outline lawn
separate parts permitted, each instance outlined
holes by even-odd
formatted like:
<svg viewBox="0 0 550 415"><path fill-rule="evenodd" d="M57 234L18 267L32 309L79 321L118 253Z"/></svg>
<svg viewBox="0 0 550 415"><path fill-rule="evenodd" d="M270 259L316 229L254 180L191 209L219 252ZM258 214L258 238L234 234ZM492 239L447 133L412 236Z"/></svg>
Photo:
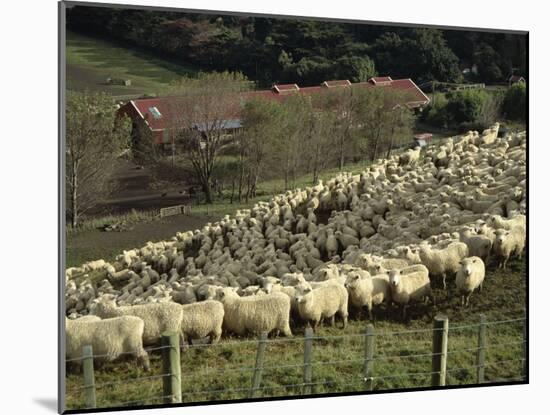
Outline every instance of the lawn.
<svg viewBox="0 0 550 415"><path fill-rule="evenodd" d="M197 70L186 65L160 59L145 51L122 46L103 40L67 31L66 57L67 67L67 88L73 90L87 90L108 92L114 95L138 95L154 93L160 93L166 90L170 82L183 76L195 74ZM131 86L109 85L104 81L108 78L128 79L132 82Z"/></svg>

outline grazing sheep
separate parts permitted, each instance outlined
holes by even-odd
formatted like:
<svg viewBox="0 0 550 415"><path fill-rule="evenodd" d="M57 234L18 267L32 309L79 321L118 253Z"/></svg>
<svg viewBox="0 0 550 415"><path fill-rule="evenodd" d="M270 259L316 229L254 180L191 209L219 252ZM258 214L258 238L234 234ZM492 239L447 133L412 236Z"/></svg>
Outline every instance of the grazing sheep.
<svg viewBox="0 0 550 415"><path fill-rule="evenodd" d="M298 310L301 318L309 323L315 330L321 319L331 318L331 326L334 326L336 312L338 313L343 322L343 328L347 327L348 309L348 293L346 289L343 285L335 284L333 285L327 285L314 289L307 287L299 289L299 293L296 297L296 301L298 305Z"/></svg>
<svg viewBox="0 0 550 415"><path fill-rule="evenodd" d="M426 244L421 244L419 253L423 264L427 267L431 275L443 275L443 288L446 289L446 275L449 273L455 274L458 270L460 266L460 262L464 257L468 256L468 246L462 242L452 242L447 247L440 249L435 249Z"/></svg>
<svg viewBox="0 0 550 415"><path fill-rule="evenodd" d="M479 287L480 292L482 290L482 286L485 275L485 265L482 259L476 256L472 256L463 259L460 263L461 266L456 276L456 286L461 296L461 304L467 306L469 303L469 299L474 290Z"/></svg>
<svg viewBox="0 0 550 415"><path fill-rule="evenodd" d="M426 300L430 296L435 306L435 298L433 295L430 283L428 267L420 265L416 265L411 267L405 268L398 270L389 270L389 283L391 291L391 297L394 302L401 305L403 318L406 318L406 308L411 301L417 301Z"/></svg>
<svg viewBox="0 0 550 415"><path fill-rule="evenodd" d="M382 274L376 276L372 276L366 271L360 270L356 270L348 273L347 279L345 285L349 294L349 300L354 307L360 308L367 306L370 320L372 317L372 311L373 305L377 305L391 301L391 295L388 275Z"/></svg>
<svg viewBox="0 0 550 415"><path fill-rule="evenodd" d="M222 327L224 315L224 306L218 301L210 300L181 306L183 311L182 316L181 330L187 342L192 339L200 339L210 335L210 341L213 345L218 342L222 333Z"/></svg>
<svg viewBox="0 0 550 415"><path fill-rule="evenodd" d="M178 304L169 302L157 303L152 303L130 306L116 306L115 296L109 294L104 296L95 303L91 311L95 315L104 318L120 317L125 315L130 316L135 316L141 318L145 324L143 332L143 343L147 345L158 343L163 332L168 331L181 333L182 317L182 306Z"/></svg>
<svg viewBox="0 0 550 415"><path fill-rule="evenodd" d="M493 249L494 254L499 258L499 268L505 269L510 256L515 255L520 259L524 249L526 236L524 228L517 226L510 230L502 229L498 229L496 232L496 237Z"/></svg>
<svg viewBox="0 0 550 415"><path fill-rule="evenodd" d="M239 297L232 287L225 287L218 293L218 297L223 304L225 313L224 318L224 327L228 330L238 335L242 335L248 332L259 334L263 332L282 331L285 336L289 337L293 336L289 326L290 304L290 299L286 294L279 292L275 292L262 296Z"/></svg>
<svg viewBox="0 0 550 415"><path fill-rule="evenodd" d="M65 318L66 342L66 359L77 359L82 357L82 347L92 345L93 354L99 356L93 359L99 363L115 360L124 354L132 354L147 372L149 368L149 362L148 353L144 350L142 340L144 329L144 322L140 318L131 316L124 316L103 320L96 320L89 318L72 320ZM76 366L80 366L81 360L76 360L72 363Z"/></svg>

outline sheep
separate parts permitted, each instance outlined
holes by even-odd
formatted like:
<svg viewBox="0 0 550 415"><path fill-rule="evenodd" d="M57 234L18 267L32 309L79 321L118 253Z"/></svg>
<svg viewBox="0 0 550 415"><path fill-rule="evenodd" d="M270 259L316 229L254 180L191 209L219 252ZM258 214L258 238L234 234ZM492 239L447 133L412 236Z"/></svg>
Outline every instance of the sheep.
<svg viewBox="0 0 550 415"><path fill-rule="evenodd" d="M430 275L442 275L443 279L443 288L446 289L446 275L449 273L455 274L459 268L459 263L464 257L468 256L468 246L462 242L452 242L447 247L440 249L434 249L424 243L420 245L420 250L419 254L423 265L424 265L428 268Z"/></svg>
<svg viewBox="0 0 550 415"><path fill-rule="evenodd" d="M371 276L367 271L355 270L348 273L345 286L349 294L349 300L354 307L360 307L367 306L369 315L369 319L372 319L372 309L373 305L377 305L382 303L391 301L391 296L389 284L389 279L386 274L382 274L375 276Z"/></svg>
<svg viewBox="0 0 550 415"><path fill-rule="evenodd" d="M168 331L179 333L181 334L182 320L182 306L176 303L167 302L161 303L154 303L130 306L117 306L114 295L107 294L97 301L95 303L91 313L102 318L106 318L117 317L126 315L139 317L144 321L145 325L143 332L143 343L147 345L158 343L163 332Z"/></svg>
<svg viewBox="0 0 550 415"><path fill-rule="evenodd" d="M495 242L492 250L499 260L499 268L505 269L510 256L515 255L520 259L525 245L525 241L526 237L524 228L517 226L510 230L502 229L498 229L495 234L496 234Z"/></svg>
<svg viewBox="0 0 550 415"><path fill-rule="evenodd" d="M488 224L494 228L495 230L499 229L503 229L510 230L516 226L523 226L525 229L526 223L526 216L521 214L509 219L505 219L498 215L492 215L489 219Z"/></svg>
<svg viewBox="0 0 550 415"><path fill-rule="evenodd" d="M469 255L474 256L480 257L484 262L488 262L493 243L491 239L487 236L473 233L474 232L471 228L467 227L459 231L460 237L460 241L464 243L468 246Z"/></svg>
<svg viewBox="0 0 550 415"><path fill-rule="evenodd" d="M470 297L474 290L479 287L479 291L481 292L485 274L485 265L482 259L476 256L471 256L461 260L460 264L460 268L456 276L456 285L457 289L461 295L461 306L468 306Z"/></svg>
<svg viewBox="0 0 550 415"><path fill-rule="evenodd" d="M242 335L248 332L259 334L263 332L282 331L285 336L292 337L292 333L289 326L290 304L290 299L286 294L279 292L275 292L262 296L239 297L231 287L225 287L217 294L224 307L224 327L229 331L233 332L238 335Z"/></svg>
<svg viewBox="0 0 550 415"><path fill-rule="evenodd" d="M422 265L416 265L414 266L405 268L398 270L394 269L389 271L389 282L392 301L402 306L402 315L404 320L406 317L406 309L410 301L417 301L426 300L430 296L435 306L435 299L431 288L428 268Z"/></svg>
<svg viewBox="0 0 550 415"><path fill-rule="evenodd" d="M210 335L210 343L214 344L218 342L222 334L222 327L224 315L224 307L219 301L211 300L208 300L182 306L182 317L181 330L185 339L189 340L194 339L199 339Z"/></svg>
<svg viewBox="0 0 550 415"><path fill-rule="evenodd" d="M338 313L343 323L343 328L347 327L348 311L348 292L343 285L335 284L322 286L316 289L313 289L309 287L301 288L296 298L299 314L301 318L309 323L314 330L322 318L330 318L332 327L335 322L335 314Z"/></svg>
<svg viewBox="0 0 550 415"><path fill-rule="evenodd" d="M149 362L148 353L144 350L142 340L144 329L144 321L138 317L130 316L123 316L104 320L96 320L89 318L72 320L65 318L66 348L66 359L79 359L82 355L82 348L91 344L94 355L99 356L94 359L100 363L115 360L124 354L131 353L143 367L145 371L149 371ZM75 360L76 365L79 366L79 360Z"/></svg>

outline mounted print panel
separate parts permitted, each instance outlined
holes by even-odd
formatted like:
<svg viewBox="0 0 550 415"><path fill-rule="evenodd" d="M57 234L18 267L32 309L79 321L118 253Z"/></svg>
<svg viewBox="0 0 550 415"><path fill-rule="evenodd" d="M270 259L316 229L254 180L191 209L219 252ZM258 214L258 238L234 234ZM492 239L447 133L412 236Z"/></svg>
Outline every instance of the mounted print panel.
<svg viewBox="0 0 550 415"><path fill-rule="evenodd" d="M61 285L60 402L64 413L358 394L365 395L397 391L527 383L527 146L528 36L526 32L350 21L335 19L60 2L61 153L62 219Z"/></svg>

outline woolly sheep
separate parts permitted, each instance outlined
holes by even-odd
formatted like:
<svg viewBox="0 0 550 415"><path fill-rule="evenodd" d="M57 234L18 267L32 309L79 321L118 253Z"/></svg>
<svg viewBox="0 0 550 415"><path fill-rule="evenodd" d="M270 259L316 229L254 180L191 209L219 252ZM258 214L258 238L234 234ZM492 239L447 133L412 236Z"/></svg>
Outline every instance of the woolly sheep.
<svg viewBox="0 0 550 415"><path fill-rule="evenodd" d="M493 252L499 259L499 268L505 269L510 256L515 255L520 259L525 245L525 238L526 240L525 230L520 226L516 226L510 230L502 229L498 229L495 234L496 234L495 242L493 248Z"/></svg>
<svg viewBox="0 0 550 415"><path fill-rule="evenodd" d="M299 294L295 297L298 307L298 311L301 318L309 323L315 330L321 319L330 318L332 326L334 326L335 315L338 313L343 323L343 328L347 327L348 311L348 293L346 289L343 285L336 284L332 285L327 285L314 289L307 287L299 290Z"/></svg>
<svg viewBox="0 0 550 415"><path fill-rule="evenodd" d="M430 283L428 268L422 265L416 265L411 267L405 268L398 270L394 269L389 271L389 283L391 291L391 297L394 302L401 305L403 318L406 318L406 308L411 301L418 301L425 300L430 296L435 306L435 298L433 295Z"/></svg>
<svg viewBox="0 0 550 415"><path fill-rule="evenodd" d="M163 332L168 331L181 333L182 315L182 306L178 304L169 302L159 303L154 303L130 306L117 306L114 295L104 295L101 299L96 302L91 313L97 315L102 318L109 318L123 316L135 316L141 318L145 324L143 334L143 343L147 345L158 343Z"/></svg>
<svg viewBox="0 0 550 415"><path fill-rule="evenodd" d="M372 311L373 305L377 305L391 301L391 294L389 284L389 279L386 274L382 274L375 276L371 276L367 271L359 270L348 272L345 286L348 291L350 304L356 307L361 308L367 306L370 320L372 317Z"/></svg>
<svg viewBox="0 0 550 415"><path fill-rule="evenodd" d="M289 326L290 304L290 300L288 296L279 292L275 292L262 296L239 297L231 287L226 287L219 292L218 296L224 307L224 327L235 334L242 335L248 332L256 334L260 334L261 332L282 331L285 336L289 337L293 336Z"/></svg>
<svg viewBox="0 0 550 415"><path fill-rule="evenodd" d="M485 275L485 265L482 259L476 256L472 256L463 259L460 263L460 268L456 276L456 285L457 289L461 295L461 304L467 306L469 303L469 299L474 290L479 287L480 292L482 290L482 286Z"/></svg>
<svg viewBox="0 0 550 415"><path fill-rule="evenodd" d="M115 360L124 354L131 353L143 367L147 372L149 369L149 360L147 352L144 350L142 340L144 329L144 323L142 319L132 316L123 316L104 320L95 320L90 318L82 319L70 320L66 318L66 359L79 359L82 355L82 348L91 344L94 355L99 356L93 360L100 362ZM76 365L79 366L79 360L75 360Z"/></svg>
<svg viewBox="0 0 550 415"><path fill-rule="evenodd" d="M212 344L217 343L221 337L224 314L224 307L219 301L211 300L208 300L182 306L182 317L181 330L186 340L199 339L209 336Z"/></svg>
<svg viewBox="0 0 550 415"><path fill-rule="evenodd" d="M423 265L425 265L429 271L430 275L441 275L443 278L443 288L446 289L446 275L449 273L455 274L458 270L462 259L468 256L468 246L462 242L452 242L447 247L440 249L435 249L426 244L421 244L419 253Z"/></svg>

